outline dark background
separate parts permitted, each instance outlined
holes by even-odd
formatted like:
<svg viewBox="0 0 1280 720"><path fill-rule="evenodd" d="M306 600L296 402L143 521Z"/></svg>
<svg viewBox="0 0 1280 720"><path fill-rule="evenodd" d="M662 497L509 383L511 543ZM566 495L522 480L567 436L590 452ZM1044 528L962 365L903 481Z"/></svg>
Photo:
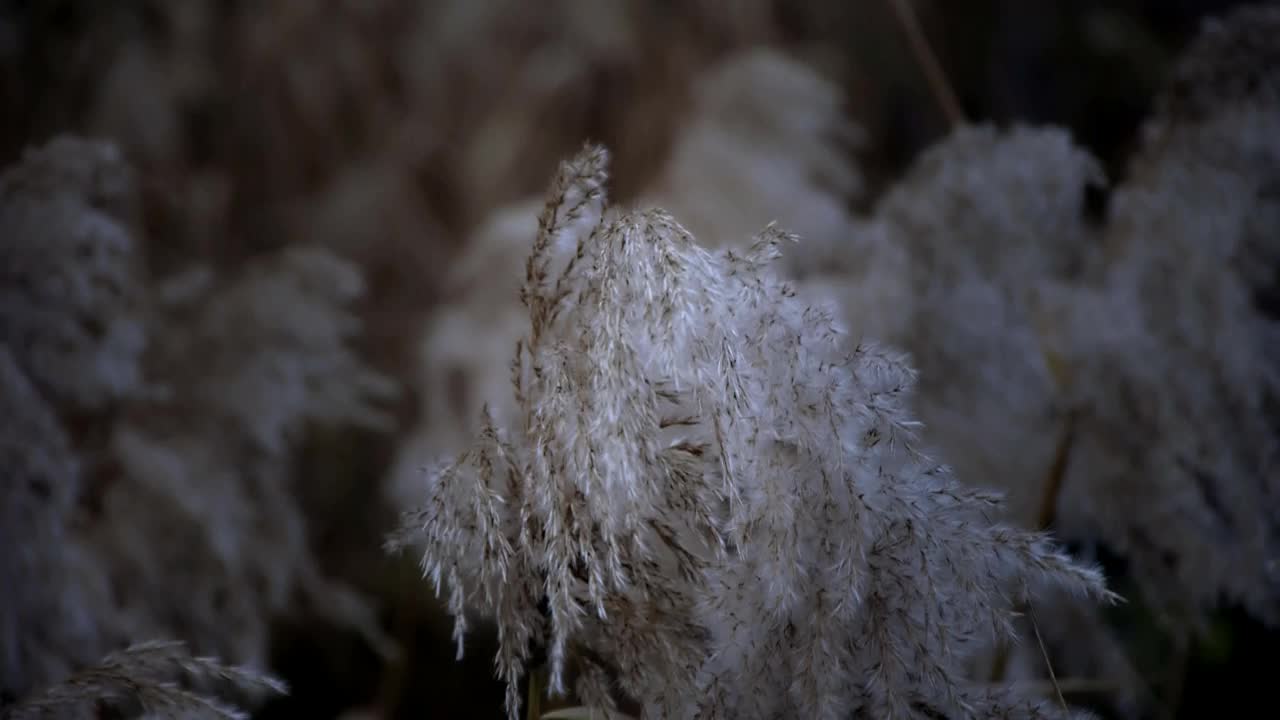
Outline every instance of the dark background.
<svg viewBox="0 0 1280 720"><path fill-rule="evenodd" d="M449 15L443 2L192 2L202 12L188 16L177 2L131 0L118 2L7 2L0 5L0 164L11 164L24 148L65 130L118 140L143 179L141 216L148 263L156 273L199 258L229 269L302 238L313 228L306 210L354 168L390 162L393 185L372 213L367 235L342 239L369 274L367 351L379 367L400 377L410 375L417 324L448 275L448 260L487 211L541 189L557 161L590 137L608 143L615 154L615 192L625 199L655 173L680 119L695 71L733 50L761 42L779 45L818 66L847 91L849 115L869 133L856 158L871 183L864 205L948 127L888 1L606 3L632 45L612 49L604 28L593 46L591 25L566 33L568 3L506 12L471 38L434 29L442 49L416 47L421 13ZM473 635L464 661L454 662L449 624L410 558L386 558L377 545L395 519L372 488L387 469L397 438L349 433L315 438L300 451L303 496L317 549L331 570L376 595L386 606L386 624L407 650L401 663L386 665L356 637L295 617L279 618L274 628L275 668L293 685L293 695L262 709L263 718L326 717L364 707L376 717L499 717L502 687L492 678L491 645L482 631ZM1201 0L1095 1L941 0L915 3L923 28L970 120L1064 125L1118 177L1172 60L1206 17L1242 3ZM1227 698L1268 700L1265 662L1275 637L1226 612L1212 644L1192 658L1178 717L1200 717ZM497 181L468 184L474 128L505 114L529 138ZM514 78L526 54L559 43L578 48L568 80L547 97L525 95ZM406 56L435 65L436 85L413 79L423 70ZM1141 609L1127 608L1117 621L1141 629ZM410 428L417 402L409 393L400 411Z"/></svg>

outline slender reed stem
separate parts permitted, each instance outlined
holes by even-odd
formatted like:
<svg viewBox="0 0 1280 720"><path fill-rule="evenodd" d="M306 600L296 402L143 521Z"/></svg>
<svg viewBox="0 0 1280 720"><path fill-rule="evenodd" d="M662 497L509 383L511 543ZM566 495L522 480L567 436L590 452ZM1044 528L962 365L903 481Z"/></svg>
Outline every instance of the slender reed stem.
<svg viewBox="0 0 1280 720"><path fill-rule="evenodd" d="M1036 518L1036 529L1045 530L1054 522L1058 500L1066 473L1075 436L1076 418L1075 412L1070 412L1067 417L1058 439L1053 458L1042 490L1040 506ZM999 648L992 664L989 680L994 683L1002 682L1007 669L1011 648L1005 642ZM1037 637L1040 631L1036 628ZM1045 658L1047 665L1048 661L1047 654ZM1029 610L1024 607L1019 610Z"/></svg>
<svg viewBox="0 0 1280 720"><path fill-rule="evenodd" d="M1057 698L1064 711L1069 710L1060 685L1059 684L1040 631L1038 624L1035 619L1034 614L1029 605L1027 615L1032 625L1037 641L1040 650L1048 672L1050 681L1051 682Z"/></svg>
<svg viewBox="0 0 1280 720"><path fill-rule="evenodd" d="M889 4L908 38L913 53L924 74L937 103L953 129L965 125L965 118L960 103L927 39L924 34L910 0L889 0Z"/></svg>

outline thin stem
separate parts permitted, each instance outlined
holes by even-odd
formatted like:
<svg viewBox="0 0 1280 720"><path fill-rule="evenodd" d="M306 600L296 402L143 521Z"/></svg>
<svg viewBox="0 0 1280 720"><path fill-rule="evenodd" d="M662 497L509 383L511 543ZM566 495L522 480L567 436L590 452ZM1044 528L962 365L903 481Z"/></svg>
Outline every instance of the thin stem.
<svg viewBox="0 0 1280 720"><path fill-rule="evenodd" d="M953 129L964 125L966 121L960 104L938 60L925 36L909 0L889 0L889 4L908 38L913 53L924 74L937 103Z"/></svg>
<svg viewBox="0 0 1280 720"><path fill-rule="evenodd" d="M1056 446L1055 452L1041 496L1041 504L1037 517L1037 530L1045 530L1055 522L1058 500L1065 477L1074 443L1077 420L1075 411L1070 411L1067 416Z"/></svg>
<svg viewBox="0 0 1280 720"><path fill-rule="evenodd" d="M1008 641L1002 641L996 651L996 654L992 662L992 667L988 677L988 683L995 685L1002 683L1004 680L1011 654L1012 649Z"/></svg>
<svg viewBox="0 0 1280 720"><path fill-rule="evenodd" d="M1192 640L1183 633L1179 633L1171 659L1166 681L1167 685L1166 692L1167 704L1162 715L1168 718L1174 718L1178 716L1190 662Z"/></svg>
<svg viewBox="0 0 1280 720"><path fill-rule="evenodd" d="M542 717L541 704L543 692L543 679L545 671L544 667L540 666L529 673L528 680L526 716L527 720L538 720Z"/></svg>
<svg viewBox="0 0 1280 720"><path fill-rule="evenodd" d="M1125 686L1114 680L1080 677L1082 678L1063 678L1057 680L1057 686L1063 696L1070 695L1090 695L1119 693L1125 690ZM1037 681L1014 681L1011 686L1023 691L1044 694L1054 692L1053 683ZM1006 683L999 683L992 686L994 688L1006 687Z"/></svg>
<svg viewBox="0 0 1280 720"><path fill-rule="evenodd" d="M1068 466L1075 437L1077 415L1073 410L1067 416L1055 447L1055 452L1043 488L1035 526L1037 530L1044 530L1053 524L1056 516L1057 504ZM1011 649L1008 643L1002 643L998 649L992 664L989 680L994 683L1002 681L1007 670ZM1018 608L1029 611L1029 605Z"/></svg>
<svg viewBox="0 0 1280 720"><path fill-rule="evenodd" d="M1038 624L1035 619L1033 612L1028 605L1027 616L1031 623L1043 658L1052 684L1057 697L1064 711L1069 709L1058 681L1041 634Z"/></svg>
<svg viewBox="0 0 1280 720"><path fill-rule="evenodd" d="M416 587L417 571L406 573L402 562L397 567L393 586L395 591L392 625L395 638L399 640L400 652L389 658L378 688L374 705L382 717L395 717L399 709L407 682L408 670L412 666L416 652L416 635L419 621L418 608L420 600L417 592L406 589Z"/></svg>

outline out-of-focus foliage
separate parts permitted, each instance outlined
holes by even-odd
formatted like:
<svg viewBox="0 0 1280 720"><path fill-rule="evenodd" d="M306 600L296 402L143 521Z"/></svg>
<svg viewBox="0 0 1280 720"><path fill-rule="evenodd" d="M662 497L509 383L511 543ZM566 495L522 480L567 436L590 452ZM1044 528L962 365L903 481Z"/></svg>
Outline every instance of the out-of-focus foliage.
<svg viewBox="0 0 1280 720"><path fill-rule="evenodd" d="M5 428L4 671L0 686L10 698L59 682L73 669L126 643L157 637L180 638L199 651L266 668L271 618L298 610L300 596L323 614L359 628L382 653L395 652L368 606L350 589L325 577L308 546L303 512L292 492L291 450L308 423L385 425L386 416L373 404L395 391L392 382L369 369L349 348L360 323L346 309L362 290L360 270L323 249L293 248L253 266L229 283L196 271L153 284L142 266L130 221L110 208L132 198L119 154L112 146L61 136L0 176L0 235L7 261L0 329L7 422ZM38 701L60 717L66 703ZM114 671L127 684L130 663Z"/></svg>
<svg viewBox="0 0 1280 720"><path fill-rule="evenodd" d="M283 683L258 671L223 664L212 658L190 656L179 642L151 642L135 644L105 657L99 663L37 693L7 711L6 717L15 720L39 720L45 718L84 717L101 713L141 713L150 718L215 718L233 720L249 717L248 713L209 694L210 689L219 684L238 688L251 697L269 692L284 693L288 690ZM194 686L181 686L179 679Z"/></svg>

